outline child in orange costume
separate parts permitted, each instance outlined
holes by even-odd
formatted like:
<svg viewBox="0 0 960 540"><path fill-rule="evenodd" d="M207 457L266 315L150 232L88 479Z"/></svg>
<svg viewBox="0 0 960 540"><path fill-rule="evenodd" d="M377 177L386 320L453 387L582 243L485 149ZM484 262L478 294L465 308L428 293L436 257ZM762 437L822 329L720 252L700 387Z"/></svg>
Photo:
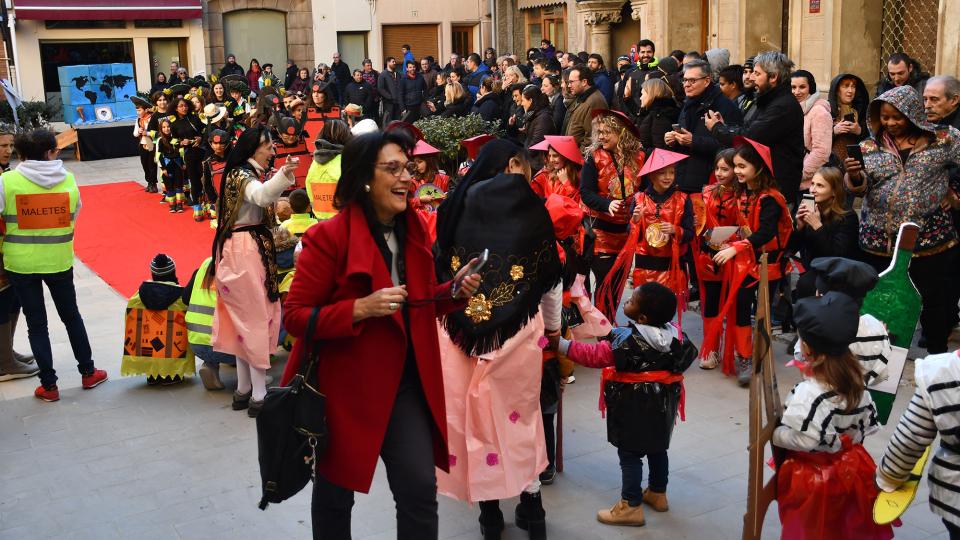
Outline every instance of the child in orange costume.
<svg viewBox="0 0 960 540"><path fill-rule="evenodd" d="M752 342L751 317L756 299L756 291L759 280L759 260L762 253L768 254L768 274L770 291L775 291L782 274L780 260L793 229L793 222L784 198L777 188L769 147L744 137L738 137L734 161L734 170L743 192L739 200L740 240L733 241L730 246L719 251L712 260L719 265L733 264L731 283L719 316L724 317L732 309L736 319L734 330L734 366L724 365L724 372L729 373L735 368L740 386L748 386L752 369Z"/></svg>

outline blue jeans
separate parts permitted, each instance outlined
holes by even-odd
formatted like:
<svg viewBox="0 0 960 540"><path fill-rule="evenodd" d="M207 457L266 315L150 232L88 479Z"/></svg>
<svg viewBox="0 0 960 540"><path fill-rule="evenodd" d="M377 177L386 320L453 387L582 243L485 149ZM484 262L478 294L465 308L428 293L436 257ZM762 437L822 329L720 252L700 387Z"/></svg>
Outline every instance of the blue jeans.
<svg viewBox="0 0 960 540"><path fill-rule="evenodd" d="M214 351L211 345L205 345L189 344L196 357L206 363L221 364L236 365L236 360L235 356L230 354Z"/></svg>
<svg viewBox="0 0 960 540"><path fill-rule="evenodd" d="M645 454L622 449L617 449L622 473L622 499L626 500L632 507L640 504L642 500L643 459L646 455L650 469L648 486L651 492L665 493L668 480L668 456L666 451Z"/></svg>
<svg viewBox="0 0 960 540"><path fill-rule="evenodd" d="M78 309L73 279L73 269L62 272L47 274L20 274L8 271L9 280L20 302L27 323L29 342L40 371L39 375L41 384L48 388L56 384L57 378L53 363L52 351L49 336L42 284L46 283L58 314L66 328L69 340L81 374L89 376L95 369L90 345L83 321Z"/></svg>

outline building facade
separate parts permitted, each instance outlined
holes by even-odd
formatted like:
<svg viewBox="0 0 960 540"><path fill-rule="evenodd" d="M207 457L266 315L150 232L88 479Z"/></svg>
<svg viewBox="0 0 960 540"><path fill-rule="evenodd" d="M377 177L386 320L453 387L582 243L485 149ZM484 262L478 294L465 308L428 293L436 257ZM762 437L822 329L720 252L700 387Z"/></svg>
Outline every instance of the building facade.
<svg viewBox="0 0 960 540"><path fill-rule="evenodd" d="M46 101L59 109L63 81L59 81L58 67L80 64L133 63L137 90L148 92L157 73L168 71L170 62L176 61L192 73L205 70L205 43L201 17L201 0L109 0L92 3L81 0L16 0L8 14L14 30L11 37L13 63L21 69L15 70L12 82L22 98L29 101Z"/></svg>

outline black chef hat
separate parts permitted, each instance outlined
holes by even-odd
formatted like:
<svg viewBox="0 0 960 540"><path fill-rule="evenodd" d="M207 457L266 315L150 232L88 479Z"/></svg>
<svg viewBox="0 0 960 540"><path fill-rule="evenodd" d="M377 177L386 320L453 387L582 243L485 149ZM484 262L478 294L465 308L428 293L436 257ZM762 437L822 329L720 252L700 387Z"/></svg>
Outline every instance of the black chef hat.
<svg viewBox="0 0 960 540"><path fill-rule="evenodd" d="M848 295L840 292L830 291L820 297L809 297L798 300L794 308L794 321L801 339L817 352L832 355L838 355L847 351L850 344L855 341L859 326L859 307L856 301Z"/></svg>
<svg viewBox="0 0 960 540"><path fill-rule="evenodd" d="M878 281L879 277L875 269L866 263L840 257L823 257L812 260L811 268L817 272L816 287L819 292L836 291L844 293L852 297L858 304L862 304L864 298L869 291L873 289Z"/></svg>

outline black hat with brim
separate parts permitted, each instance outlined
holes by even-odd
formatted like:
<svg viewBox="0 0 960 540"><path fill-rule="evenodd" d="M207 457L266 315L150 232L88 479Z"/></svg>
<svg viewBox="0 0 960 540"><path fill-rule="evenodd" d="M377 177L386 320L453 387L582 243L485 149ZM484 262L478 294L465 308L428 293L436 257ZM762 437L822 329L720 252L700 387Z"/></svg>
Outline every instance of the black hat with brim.
<svg viewBox="0 0 960 540"><path fill-rule="evenodd" d="M183 83L179 83L170 86L169 89L172 95L179 96L185 95L190 92L191 86L187 84Z"/></svg>
<svg viewBox="0 0 960 540"><path fill-rule="evenodd" d="M845 293L861 304L867 293L874 288L879 279L878 273L873 267L865 263L841 257L823 257L815 259L811 262L811 269L817 272L816 285L817 290L823 293L830 291L836 291Z"/></svg>
<svg viewBox="0 0 960 540"><path fill-rule="evenodd" d="M242 83L246 86L249 86L246 78L240 75L236 74L229 74L219 79L219 82L225 83L230 83L237 82Z"/></svg>
<svg viewBox="0 0 960 540"><path fill-rule="evenodd" d="M141 96L137 95L129 96L130 101L137 107L148 109L152 108L154 105L147 99Z"/></svg>

